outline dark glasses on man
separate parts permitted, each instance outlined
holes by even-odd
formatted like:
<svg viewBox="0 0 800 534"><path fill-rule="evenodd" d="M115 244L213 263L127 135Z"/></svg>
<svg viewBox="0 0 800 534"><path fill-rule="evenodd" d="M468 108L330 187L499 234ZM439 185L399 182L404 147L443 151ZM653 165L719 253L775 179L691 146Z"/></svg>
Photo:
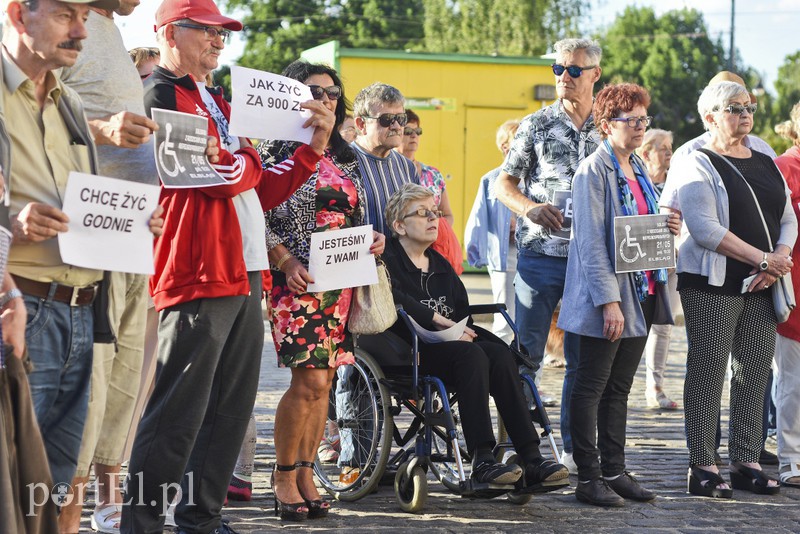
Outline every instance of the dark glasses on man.
<svg viewBox="0 0 800 534"><path fill-rule="evenodd" d="M316 100L320 100L323 98L323 94L327 94L328 98L331 100L338 100L342 95L342 87L334 85L328 87L324 87L317 85L307 85L311 91L312 97Z"/></svg>
<svg viewBox="0 0 800 534"><path fill-rule="evenodd" d="M556 76L560 76L566 71L570 77L575 78L580 77L585 70L591 70L596 68L597 66L584 67L576 66L566 66L559 64L555 63L551 65L553 72Z"/></svg>
<svg viewBox="0 0 800 534"><path fill-rule="evenodd" d="M406 113L399 113L395 114L385 113L378 116L363 116L363 118L372 119L376 119L381 127L390 127L393 122L397 122L399 126L405 126L408 121L408 117Z"/></svg>
<svg viewBox="0 0 800 534"><path fill-rule="evenodd" d="M404 130L404 135L407 136L411 136L412 134L416 134L417 136L421 136L423 132L422 128L420 127L414 128L406 127Z"/></svg>
<svg viewBox="0 0 800 534"><path fill-rule="evenodd" d="M745 111L752 115L756 112L757 108L757 104L742 105L740 104L731 104L726 107L722 108L725 112L736 115L742 115Z"/></svg>
<svg viewBox="0 0 800 534"><path fill-rule="evenodd" d="M621 122L626 122L630 128L638 128L640 124L644 124L645 127L647 127L651 124L653 117L649 116L643 116L641 117L612 118L611 117L610 121Z"/></svg>
<svg viewBox="0 0 800 534"><path fill-rule="evenodd" d="M218 37L220 37L223 42L227 42L232 31L225 29L219 29L207 26L189 23L173 23L174 26L199 30L204 31L206 38L212 41Z"/></svg>
<svg viewBox="0 0 800 534"><path fill-rule="evenodd" d="M403 219L414 216L424 217L429 219L431 218L435 218L437 219L443 217L443 211L439 210L431 210L421 207L416 210L403 216Z"/></svg>

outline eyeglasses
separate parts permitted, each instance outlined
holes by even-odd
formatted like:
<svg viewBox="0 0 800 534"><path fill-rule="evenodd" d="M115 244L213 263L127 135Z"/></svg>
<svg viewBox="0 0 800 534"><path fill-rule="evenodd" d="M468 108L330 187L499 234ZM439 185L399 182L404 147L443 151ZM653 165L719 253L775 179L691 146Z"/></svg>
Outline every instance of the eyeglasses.
<svg viewBox="0 0 800 534"><path fill-rule="evenodd" d="M420 127L414 128L406 127L404 130L404 136L411 136L412 134L416 134L417 136L421 136L423 132L422 128Z"/></svg>
<svg viewBox="0 0 800 534"><path fill-rule="evenodd" d="M728 113L736 115L742 115L745 111L752 115L756 112L757 108L757 104L742 105L740 104L731 104L721 110Z"/></svg>
<svg viewBox="0 0 800 534"><path fill-rule="evenodd" d="M311 92L312 96L315 100L320 100L323 98L323 94L327 94L328 98L331 100L338 100L342 95L342 89L340 86L334 85L328 87L324 87L317 85L308 85Z"/></svg>
<svg viewBox="0 0 800 534"><path fill-rule="evenodd" d="M228 39L232 31L224 29L218 29L213 27L188 23L173 23L173 25L178 27L195 29L204 31L205 35L208 40L214 40L219 36L224 44Z"/></svg>
<svg viewBox="0 0 800 534"><path fill-rule="evenodd" d="M396 121L399 126L405 126L408 121L408 117L406 113L399 113L395 114L385 113L376 117L372 116L363 116L363 118L372 119L376 119L381 127L390 127L392 123Z"/></svg>
<svg viewBox="0 0 800 534"><path fill-rule="evenodd" d="M553 72L556 76L560 76L566 71L570 77L575 78L580 77L585 70L591 70L597 68L597 66L582 67L578 66L566 66L559 64L555 63L551 65Z"/></svg>
<svg viewBox="0 0 800 534"><path fill-rule="evenodd" d="M645 116L641 117L612 118L608 119L609 121L622 122L626 122L629 128L638 128L642 123L646 128L651 124L653 117L649 116Z"/></svg>
<svg viewBox="0 0 800 534"><path fill-rule="evenodd" d="M439 210L431 210L421 207L416 210L410 213L403 216L403 220L409 217L416 216L423 217L428 219L432 218L437 219L443 217L443 211Z"/></svg>

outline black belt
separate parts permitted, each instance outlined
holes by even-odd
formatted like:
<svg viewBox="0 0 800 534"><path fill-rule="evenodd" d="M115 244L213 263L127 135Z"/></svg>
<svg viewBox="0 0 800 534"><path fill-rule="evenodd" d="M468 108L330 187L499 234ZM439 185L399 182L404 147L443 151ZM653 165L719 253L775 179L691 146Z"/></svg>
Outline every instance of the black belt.
<svg viewBox="0 0 800 534"><path fill-rule="evenodd" d="M35 281L17 276L12 276L18 288L25 294L40 298L47 299L50 295L52 284L57 285L51 300L69 304L71 306L81 306L93 304L97 291L97 284L84 287L76 287L44 282Z"/></svg>

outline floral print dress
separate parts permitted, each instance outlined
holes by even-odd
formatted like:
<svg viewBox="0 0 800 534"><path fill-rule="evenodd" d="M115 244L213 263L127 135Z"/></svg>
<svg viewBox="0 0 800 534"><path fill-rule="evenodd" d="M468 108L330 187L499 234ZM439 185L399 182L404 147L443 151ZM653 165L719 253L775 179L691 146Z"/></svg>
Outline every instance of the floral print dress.
<svg viewBox="0 0 800 534"><path fill-rule="evenodd" d="M268 301L268 310L272 323L272 334L278 355L278 366L283 367L333 368L354 362L352 336L346 327L352 295L352 288L312 293L294 293L287 287L285 274L272 265L273 286ZM272 248L281 242L307 269L311 233L352 227L363 224L363 210L360 200L363 196L363 188L359 179L357 162L345 163L336 162L327 152L318 165L316 173L288 200L266 214L267 228L267 247ZM260 144L258 150L265 165L274 165L292 154L295 144L277 142Z"/></svg>

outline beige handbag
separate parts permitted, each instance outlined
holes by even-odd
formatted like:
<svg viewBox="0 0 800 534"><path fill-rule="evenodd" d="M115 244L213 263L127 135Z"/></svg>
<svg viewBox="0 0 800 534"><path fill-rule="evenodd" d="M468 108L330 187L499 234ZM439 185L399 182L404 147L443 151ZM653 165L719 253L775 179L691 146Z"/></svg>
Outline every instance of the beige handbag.
<svg viewBox="0 0 800 534"><path fill-rule="evenodd" d="M398 319L393 298L390 276L382 259L376 258L378 280L376 284L354 288L347 325L351 333L358 334L376 334L384 332Z"/></svg>

